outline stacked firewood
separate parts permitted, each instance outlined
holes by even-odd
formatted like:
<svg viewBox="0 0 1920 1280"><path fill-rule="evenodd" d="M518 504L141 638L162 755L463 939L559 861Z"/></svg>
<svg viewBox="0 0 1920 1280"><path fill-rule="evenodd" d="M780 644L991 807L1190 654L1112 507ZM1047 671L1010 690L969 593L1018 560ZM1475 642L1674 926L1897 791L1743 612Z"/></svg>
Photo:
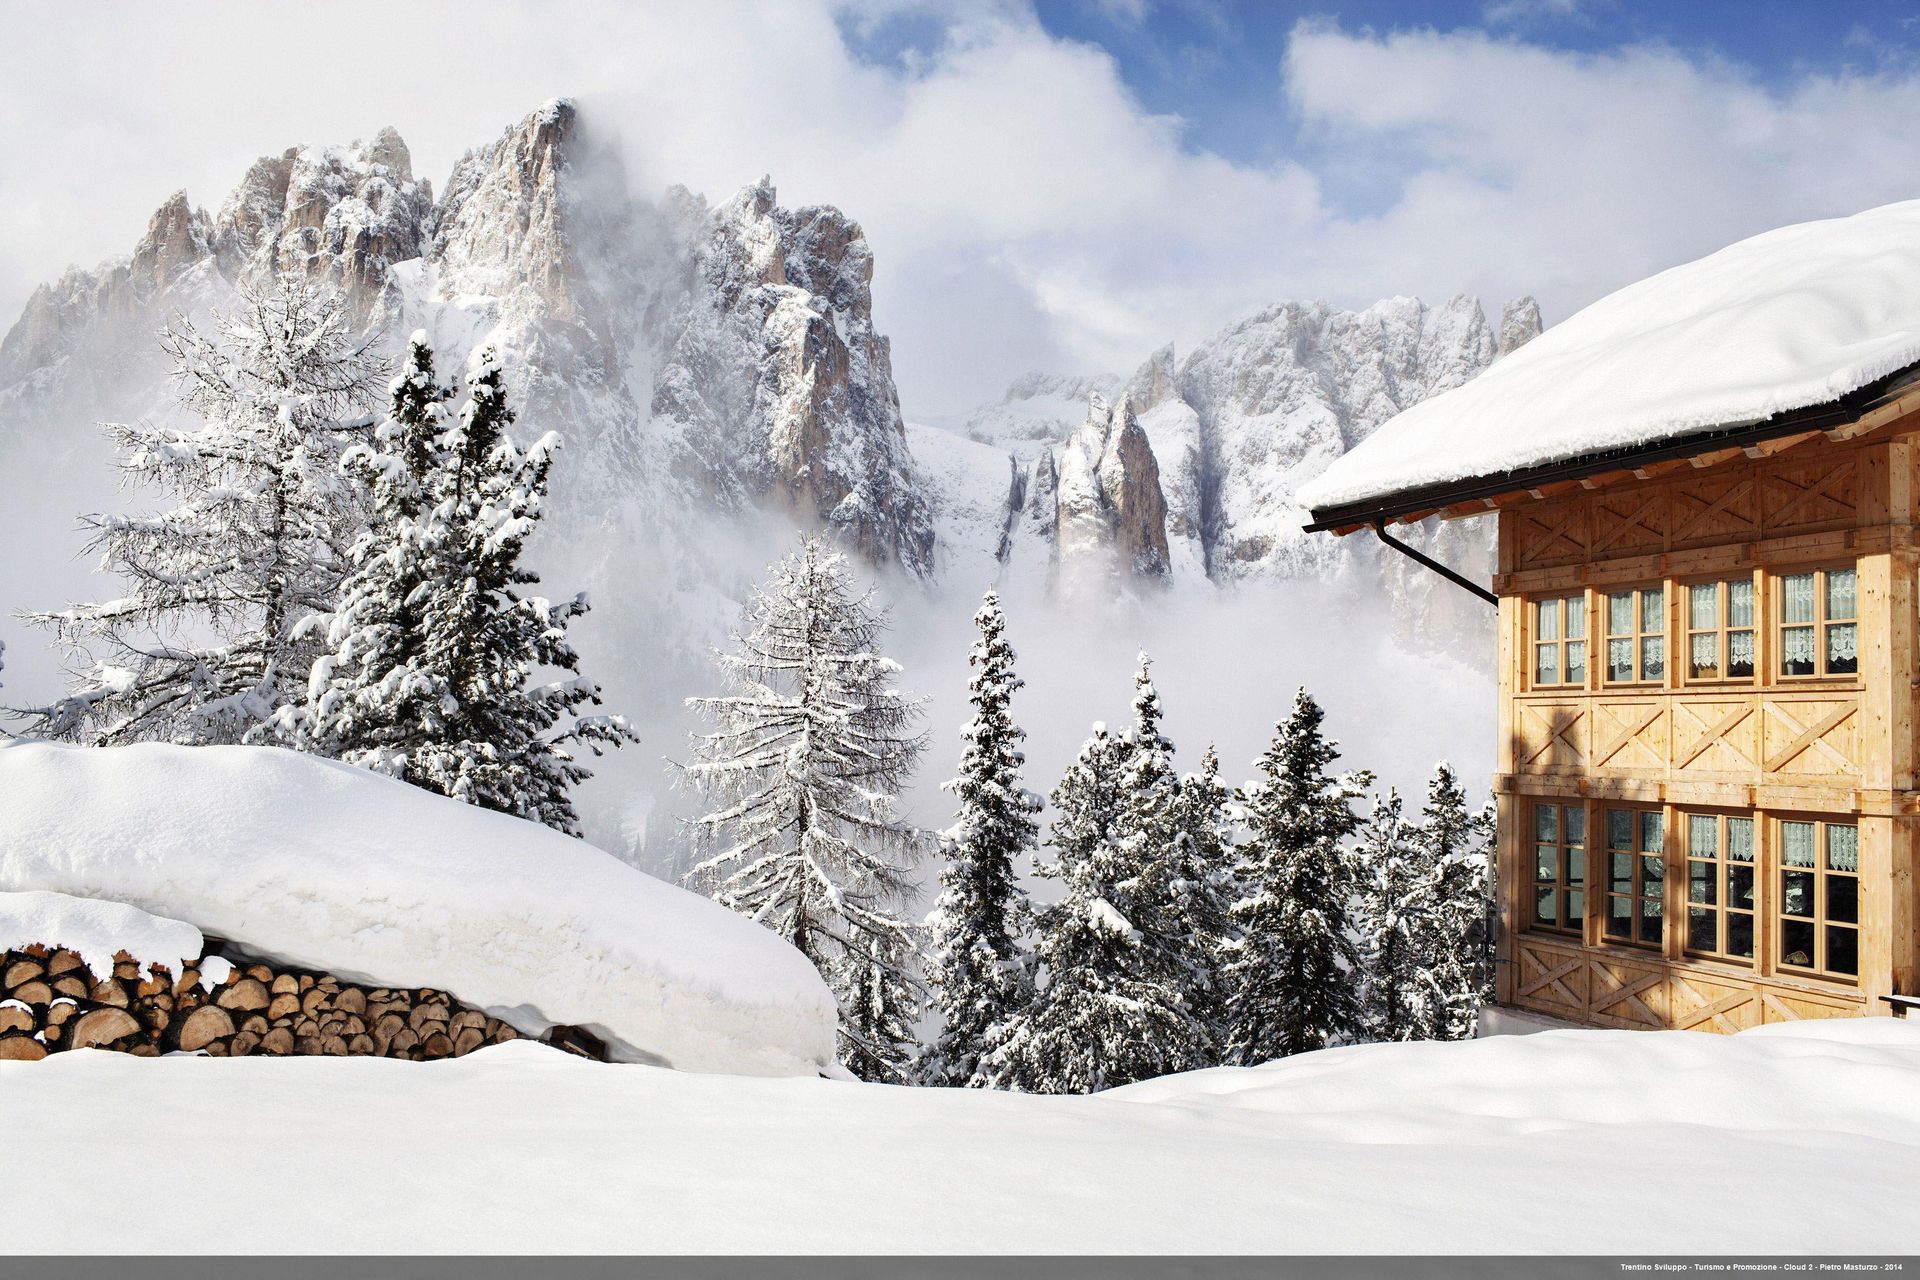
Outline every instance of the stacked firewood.
<svg viewBox="0 0 1920 1280"><path fill-rule="evenodd" d="M314 972L205 959L176 977L161 965L143 973L125 951L117 953L112 974L97 978L74 951L53 947L33 946L5 952L0 962L0 1060L40 1059L53 1052L94 1046L148 1057L181 1050L218 1056L271 1055L362 1055L420 1060L456 1057L517 1036L512 1027L434 989L367 988ZM598 1057L599 1042L575 1029L558 1028L546 1039L573 1052Z"/></svg>

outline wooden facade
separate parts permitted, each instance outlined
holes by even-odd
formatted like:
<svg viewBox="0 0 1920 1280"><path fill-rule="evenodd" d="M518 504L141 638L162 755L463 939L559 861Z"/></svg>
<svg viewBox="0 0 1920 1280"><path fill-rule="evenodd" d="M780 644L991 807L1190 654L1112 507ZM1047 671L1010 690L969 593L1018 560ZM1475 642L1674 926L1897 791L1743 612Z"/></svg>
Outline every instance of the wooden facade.
<svg viewBox="0 0 1920 1280"><path fill-rule="evenodd" d="M1477 501L1448 515L1498 507L1499 733L1499 1002L1593 1026L1731 1031L1784 1019L1888 1013L1881 996L1916 992L1917 685L1916 508L1920 506L1920 420L1910 399L1844 428L1795 435Z"/></svg>

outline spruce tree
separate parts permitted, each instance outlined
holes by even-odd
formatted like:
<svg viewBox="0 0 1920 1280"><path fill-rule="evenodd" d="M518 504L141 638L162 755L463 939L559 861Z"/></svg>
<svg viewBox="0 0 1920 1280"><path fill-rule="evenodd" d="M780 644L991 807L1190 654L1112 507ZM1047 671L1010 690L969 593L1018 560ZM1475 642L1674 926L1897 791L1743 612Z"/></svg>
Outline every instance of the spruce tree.
<svg viewBox="0 0 1920 1280"><path fill-rule="evenodd" d="M475 354L466 378L467 401L457 415L444 413L451 393L437 385L425 334L415 333L376 446L349 453L344 465L364 477L373 494L374 520L352 550L354 569L328 622L328 651L314 664L305 704L280 717L296 742L449 796L579 834L569 789L592 775L576 754L581 746L595 753L634 739L623 719L578 713L582 703L599 703L599 687L583 676L565 629L588 608L584 594L558 604L519 591L540 581L520 560L539 518L559 440L548 432L522 454L507 433L515 418L507 402L500 364L490 348ZM558 681L536 683L543 669L568 673Z"/></svg>
<svg viewBox="0 0 1920 1280"><path fill-rule="evenodd" d="M1433 881L1420 836L1405 820L1399 793L1392 791L1378 803L1359 838L1357 856L1361 888L1359 917L1366 945L1363 1021L1366 1038L1378 1041L1400 1041L1429 1038L1435 999L1427 962Z"/></svg>
<svg viewBox="0 0 1920 1280"><path fill-rule="evenodd" d="M118 599L33 615L69 649L75 686L71 696L38 713L42 732L97 744L158 740L199 744L260 740L278 708L303 693L321 640L310 620L331 610L365 516L361 488L338 469L342 454L369 433L383 371L369 338L356 337L340 296L285 278L265 290L243 289L241 306L208 336L183 317L162 335L178 403L199 421L186 429L148 423L108 424L127 481L171 496L175 504L156 515L89 515L90 548L125 585Z"/></svg>
<svg viewBox="0 0 1920 1280"><path fill-rule="evenodd" d="M886 1083L909 1083L918 1048L914 1026L924 993L909 977L913 957L907 933L868 933L859 935L844 957L839 986L843 987L840 1061L861 1080Z"/></svg>
<svg viewBox="0 0 1920 1280"><path fill-rule="evenodd" d="M841 1061L876 1078L892 1078L907 1066L906 1049L865 1038L874 984L887 984L886 1007L906 1009L914 1002L913 931L903 917L921 841L897 813L897 796L926 744L914 728L922 705L894 687L900 667L877 651L886 620L870 593L856 590L844 556L817 537L808 537L752 595L732 651L715 655L730 691L722 696L690 699L688 705L711 721L713 730L700 736L684 776L716 807L695 822L702 844L718 849L687 876L722 904L767 926L807 956L826 978L841 1004ZM875 1052L886 1057L883 1071L868 1059Z"/></svg>
<svg viewBox="0 0 1920 1280"><path fill-rule="evenodd" d="M1230 810L1231 790L1220 780L1218 753L1209 745L1199 771L1183 777L1175 804L1174 871L1167 906L1170 932L1181 952L1189 1005L1207 1031L1203 1059L1210 1064L1224 1060L1229 1024L1229 981L1226 969L1236 932L1231 919L1232 904L1239 898Z"/></svg>
<svg viewBox="0 0 1920 1280"><path fill-rule="evenodd" d="M1371 774L1336 775L1330 772L1339 750L1322 732L1324 712L1304 689L1299 690L1291 713L1257 763L1258 776L1239 797L1248 834L1239 851L1243 897L1233 907L1233 918L1240 935L1228 973L1233 995L1229 1049L1230 1060L1249 1066L1354 1038L1360 1030L1359 982L1361 959L1354 941L1350 907L1356 890L1352 858L1343 844L1361 825L1351 803L1365 793Z"/></svg>
<svg viewBox="0 0 1920 1280"><path fill-rule="evenodd" d="M1005 636L1005 618L996 592L989 590L974 620L980 635L969 653L969 698L975 714L960 733L965 743L958 776L943 785L959 802L955 824L941 835L947 860L941 874L942 891L929 925L932 935L927 974L929 989L940 1010L943 1025L917 1068L921 1084L980 1088L990 1082L981 1065L990 1029L1023 1008L1032 997L1030 962L1021 943L1031 912L1018 878L1017 863L1032 856L1037 842L1041 799L1022 785L1024 731L1011 719L1010 699L1023 683L1014 671L1015 653Z"/></svg>
<svg viewBox="0 0 1920 1280"><path fill-rule="evenodd" d="M1442 762L1430 781L1417 840L1427 875L1426 904L1416 923L1416 936L1433 996L1430 1014L1421 1030L1424 1038L1456 1040L1473 1038L1481 1007L1492 998L1492 968L1489 955L1491 908L1490 880L1496 827L1490 808L1476 815L1468 810L1465 795L1451 766Z"/></svg>

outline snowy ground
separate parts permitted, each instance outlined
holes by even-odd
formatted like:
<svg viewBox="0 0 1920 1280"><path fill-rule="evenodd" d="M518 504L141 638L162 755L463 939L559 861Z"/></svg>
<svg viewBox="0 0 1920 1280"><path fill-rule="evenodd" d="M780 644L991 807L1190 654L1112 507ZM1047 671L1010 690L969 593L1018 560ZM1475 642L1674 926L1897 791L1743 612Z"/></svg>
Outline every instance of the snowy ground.
<svg viewBox="0 0 1920 1280"><path fill-rule="evenodd" d="M1212 1070L1088 1098L1041 1098L788 1079L730 1077L588 1063L524 1042L428 1065L369 1059L138 1059L90 1050L0 1067L0 1205L129 1185L243 1188L275 1209L257 1214L133 1213L88 1215L86 1247L102 1251L276 1252L291 1242L332 1240L350 1222L356 1251L1593 1252L1608 1254L1904 1251L1920 1234L1920 1026L1879 1020L1783 1026L1726 1038L1694 1033L1555 1032L1450 1045L1375 1046L1318 1053L1256 1070ZM0 1216L0 1254L71 1244Z"/></svg>

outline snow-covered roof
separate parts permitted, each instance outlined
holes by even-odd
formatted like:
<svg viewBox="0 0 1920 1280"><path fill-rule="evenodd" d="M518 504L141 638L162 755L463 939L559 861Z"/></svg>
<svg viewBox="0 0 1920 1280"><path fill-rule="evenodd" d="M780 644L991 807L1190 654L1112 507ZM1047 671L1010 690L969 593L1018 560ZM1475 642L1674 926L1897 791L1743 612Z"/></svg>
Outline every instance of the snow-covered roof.
<svg viewBox="0 0 1920 1280"><path fill-rule="evenodd" d="M1298 500L1316 513L1617 450L1641 448L1829 403L1920 361L1920 201L1907 201L1847 217L1780 228L1640 281L1598 301L1499 361L1472 381L1410 408L1380 427L1298 491Z"/></svg>

